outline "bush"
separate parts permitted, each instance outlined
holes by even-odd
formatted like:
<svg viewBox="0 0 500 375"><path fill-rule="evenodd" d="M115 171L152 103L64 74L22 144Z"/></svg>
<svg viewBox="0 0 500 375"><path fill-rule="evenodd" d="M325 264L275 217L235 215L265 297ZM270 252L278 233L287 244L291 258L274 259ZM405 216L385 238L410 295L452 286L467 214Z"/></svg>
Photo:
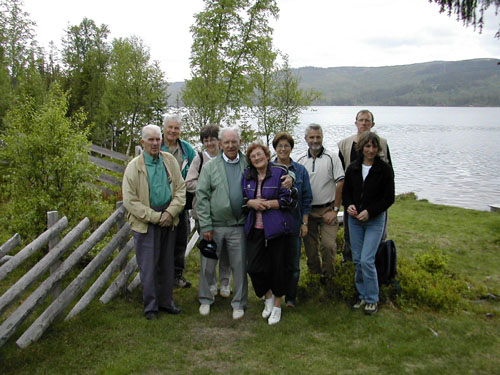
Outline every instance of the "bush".
<svg viewBox="0 0 500 375"><path fill-rule="evenodd" d="M454 311L464 303L463 297L467 292L467 283L449 272L447 265L447 258L436 249L416 255L415 263L401 258L399 262L398 279L401 285L402 293L397 299L398 305L404 309L420 308L426 307L436 311Z"/></svg>
<svg viewBox="0 0 500 375"><path fill-rule="evenodd" d="M66 117L68 105L66 96L56 84L50 91L48 97L43 104L37 105L31 97L24 97L8 112L5 120L6 130L3 138L4 144L0 151L0 160L6 160L5 175L6 186L10 200L7 216L12 230L21 234L22 238L34 238L46 229L46 211L58 210L61 216L66 215L73 226L85 216L102 219L109 210L102 201L99 192L88 185L96 180L97 168L89 161L89 143L87 139L88 130L84 125L84 116L80 113L70 118Z"/></svg>

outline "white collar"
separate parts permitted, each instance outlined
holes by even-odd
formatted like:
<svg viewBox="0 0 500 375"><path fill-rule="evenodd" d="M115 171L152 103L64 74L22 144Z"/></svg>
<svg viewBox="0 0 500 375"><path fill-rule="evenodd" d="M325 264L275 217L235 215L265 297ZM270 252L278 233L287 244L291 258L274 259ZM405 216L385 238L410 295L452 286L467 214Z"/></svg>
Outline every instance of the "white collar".
<svg viewBox="0 0 500 375"><path fill-rule="evenodd" d="M235 159L233 160L230 159L226 156L224 152L222 152L222 156L225 162L232 164L240 163L239 162L239 151Z"/></svg>

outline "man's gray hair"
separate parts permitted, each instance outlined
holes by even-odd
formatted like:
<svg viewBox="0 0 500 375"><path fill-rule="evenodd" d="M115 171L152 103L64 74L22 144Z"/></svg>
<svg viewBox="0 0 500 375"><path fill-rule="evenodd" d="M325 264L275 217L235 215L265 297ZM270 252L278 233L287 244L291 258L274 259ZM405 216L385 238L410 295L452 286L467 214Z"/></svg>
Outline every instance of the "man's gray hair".
<svg viewBox="0 0 500 375"><path fill-rule="evenodd" d="M153 131L160 134L161 137L161 129L159 126L152 124L147 124L149 125L145 125L142 129L142 133L141 138L145 141L148 131Z"/></svg>
<svg viewBox="0 0 500 375"><path fill-rule="evenodd" d="M321 125L314 123L312 123L308 125L305 130L305 136L307 136L308 132L312 130L315 131L320 131L322 135L323 133Z"/></svg>
<svg viewBox="0 0 500 375"><path fill-rule="evenodd" d="M172 114L174 115L168 115L164 117L163 122L163 127L165 127L168 122L173 122L178 123L182 128L183 122L182 116L181 116L177 114Z"/></svg>
<svg viewBox="0 0 500 375"><path fill-rule="evenodd" d="M240 129L236 127L227 127L225 128L221 128L219 132L219 140L222 140L222 138L225 132L228 131L232 131L236 133L238 137L238 140L242 139L241 138Z"/></svg>

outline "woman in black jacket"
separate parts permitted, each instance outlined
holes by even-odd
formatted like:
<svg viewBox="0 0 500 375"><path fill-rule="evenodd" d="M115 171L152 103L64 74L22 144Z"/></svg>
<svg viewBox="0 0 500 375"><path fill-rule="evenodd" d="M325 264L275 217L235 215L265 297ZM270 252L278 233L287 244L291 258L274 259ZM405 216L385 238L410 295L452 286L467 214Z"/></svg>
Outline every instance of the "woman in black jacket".
<svg viewBox="0 0 500 375"><path fill-rule="evenodd" d="M356 146L358 153L356 161L351 164L346 171L342 195L344 205L348 214L345 219L349 220L350 238L355 269L355 283L360 298L353 308L358 309L364 308L365 314L371 314L378 311L378 296L379 292L377 274L375 263L375 256L384 231L386 211L394 202L394 176L392 168L378 157L380 149L380 139L377 134L369 131L362 134Z"/></svg>

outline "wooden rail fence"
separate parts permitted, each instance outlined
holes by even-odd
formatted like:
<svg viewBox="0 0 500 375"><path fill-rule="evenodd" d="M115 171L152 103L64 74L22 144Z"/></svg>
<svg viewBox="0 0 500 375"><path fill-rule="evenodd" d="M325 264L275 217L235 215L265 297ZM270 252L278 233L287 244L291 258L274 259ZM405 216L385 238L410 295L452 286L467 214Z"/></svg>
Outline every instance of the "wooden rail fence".
<svg viewBox="0 0 500 375"><path fill-rule="evenodd" d="M50 270L50 274L39 285L0 325L0 347L4 345L28 317L35 312L40 305L48 296L52 294L52 302L18 338L15 343L21 348L25 348L40 338L49 326L55 322L69 307L73 305L65 320L70 319L87 307L106 288L98 300L104 304L111 302L118 295L132 291L141 284L134 252L134 245L129 224L124 222L125 210L120 202L112 215L108 218L73 251L61 262L61 257L68 252L82 237L89 227L89 221L86 217L60 240L60 233L69 225L66 216L56 221L57 213L53 212L48 213L48 229L29 244L12 256L7 255L22 243L17 233L0 247L0 259L6 258L5 263L0 268L0 276L3 280L13 270L21 265L31 256L48 244L50 251L0 296L0 316L9 312L9 308L25 294L29 287L39 280ZM117 228L114 236L68 285L64 290L55 293L61 282L97 244L101 242L115 226ZM192 235L186 251L186 258L197 242L198 235L194 228L194 222L191 218ZM101 273L90 286L90 281L97 273ZM113 281L111 278L121 269ZM131 282L128 281L137 273Z"/></svg>

